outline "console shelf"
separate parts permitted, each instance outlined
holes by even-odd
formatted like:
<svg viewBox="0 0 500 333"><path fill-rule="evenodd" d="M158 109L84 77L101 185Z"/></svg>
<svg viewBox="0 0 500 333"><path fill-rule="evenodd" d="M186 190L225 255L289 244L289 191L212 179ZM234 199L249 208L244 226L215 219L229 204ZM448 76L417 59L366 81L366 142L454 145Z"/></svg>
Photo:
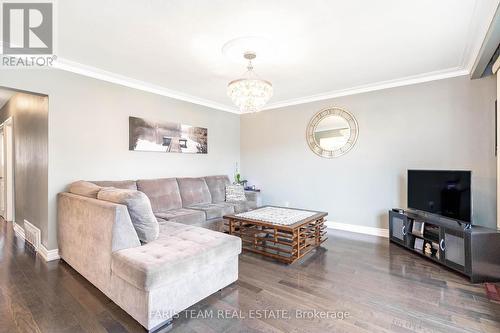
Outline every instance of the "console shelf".
<svg viewBox="0 0 500 333"><path fill-rule="evenodd" d="M473 226L462 224L452 220L428 214L412 212L399 213L392 210L389 213L389 231L390 241L406 248L413 252L456 271L470 278L471 283L488 282L500 281L500 231L479 226ZM417 227L423 223L423 228ZM415 226L418 230L413 230Z"/></svg>

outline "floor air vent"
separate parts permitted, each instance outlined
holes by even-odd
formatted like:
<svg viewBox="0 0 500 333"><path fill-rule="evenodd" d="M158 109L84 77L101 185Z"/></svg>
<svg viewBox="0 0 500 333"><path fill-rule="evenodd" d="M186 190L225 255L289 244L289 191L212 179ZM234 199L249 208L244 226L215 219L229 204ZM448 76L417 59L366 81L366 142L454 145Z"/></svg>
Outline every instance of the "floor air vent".
<svg viewBox="0 0 500 333"><path fill-rule="evenodd" d="M24 220L24 224L25 240L33 246L36 251L38 251L40 246L41 237L41 233L39 229L32 224L26 220Z"/></svg>

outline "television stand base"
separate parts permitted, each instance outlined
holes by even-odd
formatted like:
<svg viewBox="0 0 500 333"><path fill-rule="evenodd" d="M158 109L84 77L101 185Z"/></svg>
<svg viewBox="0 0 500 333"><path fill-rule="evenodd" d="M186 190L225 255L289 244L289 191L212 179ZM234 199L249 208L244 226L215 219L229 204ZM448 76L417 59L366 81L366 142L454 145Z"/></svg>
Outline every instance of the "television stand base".
<svg viewBox="0 0 500 333"><path fill-rule="evenodd" d="M425 257L437 263L467 276L472 283L500 281L500 232L496 230L442 218L407 211L400 213L390 210L389 215L389 237L390 241L404 247L414 253Z"/></svg>

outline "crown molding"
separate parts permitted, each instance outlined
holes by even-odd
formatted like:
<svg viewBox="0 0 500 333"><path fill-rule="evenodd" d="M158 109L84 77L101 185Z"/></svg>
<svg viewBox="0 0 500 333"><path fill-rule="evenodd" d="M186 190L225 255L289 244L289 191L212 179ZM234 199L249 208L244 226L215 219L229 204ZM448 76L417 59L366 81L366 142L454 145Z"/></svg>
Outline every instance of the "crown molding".
<svg viewBox="0 0 500 333"><path fill-rule="evenodd" d="M144 81L139 80L112 72L59 57L55 61L53 67L57 69L100 80L155 94L172 98L211 108L236 114L243 114L236 109L217 102L201 98L170 89ZM392 80L384 81L337 90L327 92L268 104L262 111L308 103L340 97L409 85L461 76L470 74L470 70L461 66L456 68L420 74ZM0 46L2 45L2 41L0 41Z"/></svg>
<svg viewBox="0 0 500 333"><path fill-rule="evenodd" d="M452 69L410 76L398 79L385 81L338 90L328 92L299 98L286 100L281 102L272 103L265 107L264 110L268 110L290 106L314 102L345 96L358 94L375 91L392 88L416 84L461 76L468 75L470 72L466 69L458 67Z"/></svg>
<svg viewBox="0 0 500 333"><path fill-rule="evenodd" d="M58 57L54 64L54 68L81 75L104 81L155 94L172 98L215 109L238 114L240 113L239 111L222 104L209 100L187 94L174 90L168 89L162 86L135 79L98 68L73 61L64 58Z"/></svg>
<svg viewBox="0 0 500 333"><path fill-rule="evenodd" d="M86 65L63 58L58 57L53 66L58 69L104 81L160 95L227 112L238 114L243 114L239 111L219 103L187 94L143 81L138 80L125 76L91 66ZM397 87L466 75L471 71L460 67L451 69L421 74L393 80L384 81L366 85L359 86L313 95L272 103L265 107L263 111L272 109L330 99L338 97L351 95Z"/></svg>
<svg viewBox="0 0 500 333"><path fill-rule="evenodd" d="M390 80L363 85L306 96L268 104L262 111L273 109L324 100L345 96L404 86L461 76L470 75L480 53L483 42L494 19L499 5L489 8L484 7L479 0L475 0L472 15L469 24L467 37L461 60L458 66L454 68L431 72ZM55 63L55 67L64 70L78 74L113 83L196 104L219 110L225 111L237 114L242 114L237 109L211 100L201 98L132 78L62 58L58 58ZM475 29L475 17L485 10L491 12L491 16L485 24Z"/></svg>
<svg viewBox="0 0 500 333"><path fill-rule="evenodd" d="M464 52L460 66L454 68L415 75L392 80L383 81L312 95L271 103L266 106L263 111L335 98L386 89L444 79L467 75L470 75L473 65L480 50L483 41L489 27L489 23L484 30L479 34L482 38L478 41L471 37L464 48ZM242 114L239 110L217 102L187 94L158 85L143 81L91 66L80 63L64 58L58 57L54 64L54 68L65 71L143 91L184 101L218 110L224 111L236 114ZM477 12L477 0L474 11ZM472 32L472 24L468 29ZM494 14L490 19L493 20Z"/></svg>
<svg viewBox="0 0 500 333"><path fill-rule="evenodd" d="M409 85L467 75L471 75L475 63L481 51L482 45L499 7L498 3L489 5L478 0L474 0L473 12L469 23L465 46L458 67L439 71L431 72L385 81L381 81L368 84L291 99L268 104L263 110L268 110L340 97ZM218 102L188 94L148 82L139 80L95 67L84 64L64 58L58 57L54 64L55 68L69 72L116 84L168 97L219 110L237 114L242 114L236 108ZM481 25L475 25L476 17L485 12L491 12L491 17ZM4 42L0 40L0 47Z"/></svg>
<svg viewBox="0 0 500 333"><path fill-rule="evenodd" d="M492 14L485 25L479 28L480 30L476 31L478 38L474 38L474 17L479 13L479 1L475 0L473 12L468 28L468 37L459 66L454 68L431 72L390 80L338 90L282 101L268 104L263 110L268 110L290 106L308 103L345 96L410 85L427 82L467 75L471 75L475 63L480 53L482 45L495 18L499 5L489 9Z"/></svg>

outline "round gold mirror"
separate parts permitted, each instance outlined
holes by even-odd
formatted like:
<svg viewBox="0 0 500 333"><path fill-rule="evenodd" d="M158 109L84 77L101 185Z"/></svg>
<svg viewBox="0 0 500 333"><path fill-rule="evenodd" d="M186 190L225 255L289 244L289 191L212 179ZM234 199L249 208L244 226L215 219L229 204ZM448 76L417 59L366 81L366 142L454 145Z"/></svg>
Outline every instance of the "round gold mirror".
<svg viewBox="0 0 500 333"><path fill-rule="evenodd" d="M307 142L312 151L321 157L330 158L338 157L348 152L356 143L359 131L357 122L353 115L344 109L336 107L324 109L317 113L311 120L307 128Z"/></svg>

